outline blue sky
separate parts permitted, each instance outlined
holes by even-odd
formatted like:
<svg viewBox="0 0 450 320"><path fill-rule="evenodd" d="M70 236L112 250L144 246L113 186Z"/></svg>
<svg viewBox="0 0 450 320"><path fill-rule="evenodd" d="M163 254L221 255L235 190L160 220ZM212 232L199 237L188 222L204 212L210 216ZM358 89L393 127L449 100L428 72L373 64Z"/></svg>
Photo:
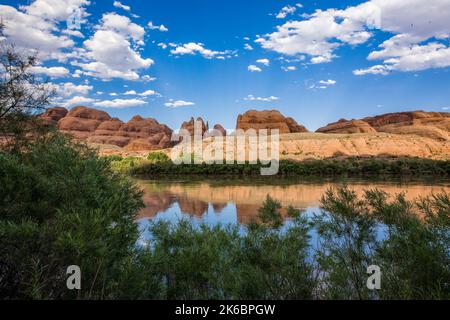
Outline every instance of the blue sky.
<svg viewBox="0 0 450 320"><path fill-rule="evenodd" d="M429 111L448 111L450 106L450 50L449 46L450 22L450 0L420 0L318 1L244 0L216 1L200 0L178 1L96 0L57 0L12 1L0 0L0 15L5 24L5 39L26 50L38 49L42 64L34 72L51 78L60 97L53 103L70 108L78 104L95 107L125 121L136 114L155 118L175 129L192 116L201 116L212 124L219 123L228 128L234 128L237 115L251 109L276 109L312 130L341 118L357 118L382 113L421 109ZM70 21L81 22L74 25Z"/></svg>

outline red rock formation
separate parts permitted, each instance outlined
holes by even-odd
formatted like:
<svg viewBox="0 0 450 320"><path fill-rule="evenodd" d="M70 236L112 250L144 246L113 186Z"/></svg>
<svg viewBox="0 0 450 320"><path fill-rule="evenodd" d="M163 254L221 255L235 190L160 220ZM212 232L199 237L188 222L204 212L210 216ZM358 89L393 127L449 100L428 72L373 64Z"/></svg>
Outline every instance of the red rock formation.
<svg viewBox="0 0 450 320"><path fill-rule="evenodd" d="M339 133L343 134L356 133L373 133L377 131L366 122L361 120L351 120L341 119L337 122L328 124L327 126L318 129L316 132L323 133Z"/></svg>
<svg viewBox="0 0 450 320"><path fill-rule="evenodd" d="M97 128L102 122L112 119L106 112L94 109L81 106L77 106L70 110L64 118L60 119L58 123L58 127L61 132L70 134L77 139L87 139Z"/></svg>
<svg viewBox="0 0 450 320"><path fill-rule="evenodd" d="M55 107L53 108L48 108L45 112L45 113L40 116L44 124L49 125L56 125L60 119L64 118L67 114L68 113L67 109L66 109L62 107Z"/></svg>
<svg viewBox="0 0 450 320"><path fill-rule="evenodd" d="M183 122L180 129L184 129L188 131L192 137L194 134L194 130L196 122L200 128L201 126L202 136L207 130L208 132L209 128L208 122L204 123L203 119L200 117L196 118L198 119L194 121L194 119L192 116L191 119L188 121Z"/></svg>
<svg viewBox="0 0 450 320"><path fill-rule="evenodd" d="M221 136L226 136L226 131L223 127L223 126L219 124L215 124L213 128L213 129L218 131L223 135Z"/></svg>
<svg viewBox="0 0 450 320"><path fill-rule="evenodd" d="M60 119L58 123L58 127L60 131L71 135L76 139L85 140L91 143L116 145L130 151L143 151L161 149L167 148L173 145L171 138L172 130L165 125L159 124L156 120L151 118L145 119L139 116L136 116L126 123L116 118L112 118L106 112L90 108L78 106L69 111L66 116Z"/></svg>
<svg viewBox="0 0 450 320"><path fill-rule="evenodd" d="M288 117L284 117L279 111L275 110L268 110L262 111L250 110L241 115L238 116L236 128L245 130L252 129L268 129L266 130L278 129L280 134L303 132L309 132L304 126L300 125L293 119Z"/></svg>
<svg viewBox="0 0 450 320"><path fill-rule="evenodd" d="M330 124L317 130L317 132L328 133L361 133L382 132L398 134L411 134L431 138L437 140L450 140L450 113L440 112L434 112L414 111L410 112L389 113L371 117L367 117L360 120L354 120L348 121L343 119L335 123Z"/></svg>

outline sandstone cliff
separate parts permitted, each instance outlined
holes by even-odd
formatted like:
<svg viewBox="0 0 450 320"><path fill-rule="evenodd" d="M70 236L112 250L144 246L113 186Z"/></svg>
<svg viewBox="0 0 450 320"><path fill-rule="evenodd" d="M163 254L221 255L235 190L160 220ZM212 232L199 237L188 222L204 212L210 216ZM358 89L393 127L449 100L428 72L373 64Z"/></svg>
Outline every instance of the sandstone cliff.
<svg viewBox="0 0 450 320"><path fill-rule="evenodd" d="M279 111L275 110L268 110L262 111L250 110L241 115L238 116L236 128L245 130L252 129L267 129L269 132L273 129L278 129L280 134L292 133L309 132L304 126L300 125L292 118L283 116Z"/></svg>

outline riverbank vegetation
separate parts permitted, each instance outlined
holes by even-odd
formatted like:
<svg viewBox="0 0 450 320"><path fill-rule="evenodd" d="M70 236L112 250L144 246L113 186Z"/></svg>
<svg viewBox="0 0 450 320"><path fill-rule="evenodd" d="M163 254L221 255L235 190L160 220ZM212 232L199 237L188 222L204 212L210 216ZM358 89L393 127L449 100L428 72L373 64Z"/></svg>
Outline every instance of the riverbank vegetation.
<svg viewBox="0 0 450 320"><path fill-rule="evenodd" d="M280 160L277 176L319 176L323 177L330 176L364 176L387 175L399 176L416 175L433 175L441 177L450 177L450 161L435 160L415 158L387 159L365 158L349 158L345 159L335 159L313 160L299 162L287 160ZM213 176L260 176L262 164L184 164L176 165L162 152L151 152L149 156L149 160L137 157L128 157L122 158L115 156L111 159L112 170L134 176L149 177L147 178L166 176L196 175Z"/></svg>

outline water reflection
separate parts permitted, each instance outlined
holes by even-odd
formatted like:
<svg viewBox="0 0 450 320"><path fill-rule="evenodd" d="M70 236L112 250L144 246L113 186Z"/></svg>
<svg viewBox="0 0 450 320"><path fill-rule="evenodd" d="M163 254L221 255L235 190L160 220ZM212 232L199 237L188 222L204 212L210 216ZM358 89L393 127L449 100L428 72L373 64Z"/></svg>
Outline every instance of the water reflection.
<svg viewBox="0 0 450 320"><path fill-rule="evenodd" d="M257 181L207 181L165 181L139 180L138 182L144 191L145 208L139 214L139 220L158 219L164 219L175 221L184 217L191 217L194 221L206 223L210 225L234 223L247 224L257 213L258 209L268 195L280 201L284 207L291 205L298 209L307 211L307 213L318 212L321 197L328 188L340 186L343 182L332 182L328 181L310 182L290 180L270 181L270 183ZM346 181L347 185L361 195L364 190L377 188L383 190L392 195L405 192L407 200L443 191L450 192L450 185L448 180L427 182L422 181L394 182Z"/></svg>

